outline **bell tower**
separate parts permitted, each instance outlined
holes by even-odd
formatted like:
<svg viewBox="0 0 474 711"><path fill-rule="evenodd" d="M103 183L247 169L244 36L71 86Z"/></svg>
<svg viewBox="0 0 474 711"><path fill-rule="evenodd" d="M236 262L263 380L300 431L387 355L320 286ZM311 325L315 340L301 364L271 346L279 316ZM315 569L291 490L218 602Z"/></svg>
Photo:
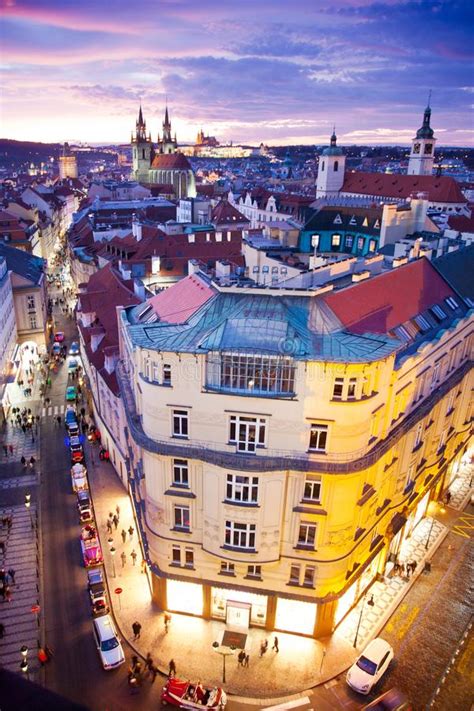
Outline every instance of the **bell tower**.
<svg viewBox="0 0 474 711"><path fill-rule="evenodd" d="M335 197L340 191L344 182L345 164L345 156L343 151L337 144L337 137L334 129L330 141L330 145L322 151L319 161L318 173L316 184L316 198Z"/></svg>
<svg viewBox="0 0 474 711"><path fill-rule="evenodd" d="M412 139L412 143L407 174L410 175L432 175L434 160L434 153L436 141L433 130L430 125L431 113L430 103L431 93L424 114L423 123L421 127L417 132L415 138Z"/></svg>
<svg viewBox="0 0 474 711"><path fill-rule="evenodd" d="M131 139L132 149L132 159L133 163L132 178L139 182L149 182L149 172L151 164L152 152L152 147L151 134L147 138L146 131L146 123L143 117L142 108L140 104L139 114L136 123L135 136L132 131Z"/></svg>
<svg viewBox="0 0 474 711"><path fill-rule="evenodd" d="M164 120L162 126L163 132L162 136L162 140L160 140L158 135L158 147L159 153L166 154L175 153L177 150L177 144L176 133L173 141L171 130L171 123L169 117L168 107L166 105Z"/></svg>

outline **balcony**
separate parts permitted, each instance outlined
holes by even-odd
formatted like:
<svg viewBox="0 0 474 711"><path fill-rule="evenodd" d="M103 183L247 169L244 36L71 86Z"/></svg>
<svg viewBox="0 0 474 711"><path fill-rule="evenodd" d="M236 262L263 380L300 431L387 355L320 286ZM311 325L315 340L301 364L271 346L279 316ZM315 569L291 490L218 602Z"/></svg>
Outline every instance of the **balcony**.
<svg viewBox="0 0 474 711"><path fill-rule="evenodd" d="M123 361L119 361L116 367L116 374L131 435L137 444L148 451L163 455L181 458L197 459L225 468L238 470L247 469L253 471L274 471L292 469L296 471L338 473L361 471L373 465L388 451L395 445L398 440L424 418L454 385L460 382L471 367L471 362L467 361L425 400L420 407L408 416L395 427L387 438L377 441L370 449L366 448L342 454L329 452L322 455L305 451L283 450L266 448L258 449L254 455L235 451L235 445L219 442L193 440L187 441L171 441L167 439L154 439L144 432L141 419L137 412L134 394Z"/></svg>

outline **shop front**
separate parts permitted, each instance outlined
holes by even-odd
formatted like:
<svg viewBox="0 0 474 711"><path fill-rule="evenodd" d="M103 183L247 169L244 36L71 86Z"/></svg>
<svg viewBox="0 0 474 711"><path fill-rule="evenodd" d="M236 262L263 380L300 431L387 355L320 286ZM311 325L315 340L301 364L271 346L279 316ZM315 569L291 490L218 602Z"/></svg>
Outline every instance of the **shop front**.
<svg viewBox="0 0 474 711"><path fill-rule="evenodd" d="M339 599L335 615L335 627L339 624L347 614L358 601L360 597L376 578L384 553L383 548L371 562L357 579L346 591Z"/></svg>
<svg viewBox="0 0 474 711"><path fill-rule="evenodd" d="M313 636L315 627L317 608L318 604L283 598L278 598L276 610L275 628L282 631L295 633Z"/></svg>
<svg viewBox="0 0 474 711"><path fill-rule="evenodd" d="M168 579L167 584L167 597L168 609L171 611L180 612L195 615L202 616L203 612L203 585Z"/></svg>
<svg viewBox="0 0 474 711"><path fill-rule="evenodd" d="M212 587L211 590L211 616L212 618L224 621L229 625L242 627L257 626L265 626L267 614L267 596L244 591Z"/></svg>

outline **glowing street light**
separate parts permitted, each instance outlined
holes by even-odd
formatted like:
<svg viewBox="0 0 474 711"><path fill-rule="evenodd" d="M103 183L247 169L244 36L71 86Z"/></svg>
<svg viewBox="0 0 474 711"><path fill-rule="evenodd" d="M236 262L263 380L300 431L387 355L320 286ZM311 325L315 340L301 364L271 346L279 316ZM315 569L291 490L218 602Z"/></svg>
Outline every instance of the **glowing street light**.
<svg viewBox="0 0 474 711"><path fill-rule="evenodd" d="M236 647L232 644L230 647L222 646L216 641L212 645L214 651L222 656L223 662L223 667L222 680L224 685L226 682L226 657L232 655L235 651Z"/></svg>
<svg viewBox="0 0 474 711"><path fill-rule="evenodd" d="M27 493L26 495L25 493L25 506L28 512L29 512L31 528L32 529L34 528L32 515L31 512L31 494Z"/></svg>
<svg viewBox="0 0 474 711"><path fill-rule="evenodd" d="M354 640L353 647L355 648L357 647L357 643L360 625L361 624L363 612L367 595L364 595L363 601L362 602L360 614ZM375 605L374 599L372 594L370 598L367 602L368 605L372 607Z"/></svg>
<svg viewBox="0 0 474 711"><path fill-rule="evenodd" d="M114 557L116 552L116 549L112 546L111 545L110 552L110 553L112 557L113 575L115 577L116 577L116 573Z"/></svg>

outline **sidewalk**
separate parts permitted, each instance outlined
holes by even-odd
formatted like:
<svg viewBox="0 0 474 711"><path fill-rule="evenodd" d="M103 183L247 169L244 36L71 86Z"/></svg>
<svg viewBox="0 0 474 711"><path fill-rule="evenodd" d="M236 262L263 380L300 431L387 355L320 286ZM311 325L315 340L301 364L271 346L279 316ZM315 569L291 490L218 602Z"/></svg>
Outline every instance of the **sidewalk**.
<svg viewBox="0 0 474 711"><path fill-rule="evenodd" d="M212 642L220 640L225 628L224 623L173 613L169 633L165 632L163 614L152 601L148 576L140 571L142 558L130 499L109 462L97 462L98 450L91 447L95 462L92 466L89 453L89 476L97 522L103 550L113 611L122 634L136 651L144 657L149 651L161 672L167 673L169 660L174 658L178 675L202 680L209 685L222 685L222 657L213 651ZM231 656L226 659L226 690L244 702L265 705L284 702L292 694L303 696L305 690L329 680L345 671L358 654L353 644L362 601L348 615L330 639L316 640L278 632L280 652L270 651L274 634L253 628L248 629L247 650L250 656L250 669L240 668L235 657ZM370 590L376 604L363 610L357 645L358 651L383 628L423 569L424 561L429 561L449 530L436 519L427 518L418 525L411 538L406 541L400 555L400 561L417 560L416 573L408 580L396 577L375 583ZM112 537L116 553L113 560L109 550L106 522L109 512L114 512L117 504L120 508L120 522ZM141 637L134 641L131 626L136 619L142 626ZM259 656L260 642L265 638L269 639L269 649L263 658ZM121 535L122 529L128 530L131 524L135 530L131 541L128 533L124 545ZM134 548L138 555L135 567L130 554ZM126 554L126 563L122 568L121 553ZM113 592L118 588L122 589L120 596Z"/></svg>

